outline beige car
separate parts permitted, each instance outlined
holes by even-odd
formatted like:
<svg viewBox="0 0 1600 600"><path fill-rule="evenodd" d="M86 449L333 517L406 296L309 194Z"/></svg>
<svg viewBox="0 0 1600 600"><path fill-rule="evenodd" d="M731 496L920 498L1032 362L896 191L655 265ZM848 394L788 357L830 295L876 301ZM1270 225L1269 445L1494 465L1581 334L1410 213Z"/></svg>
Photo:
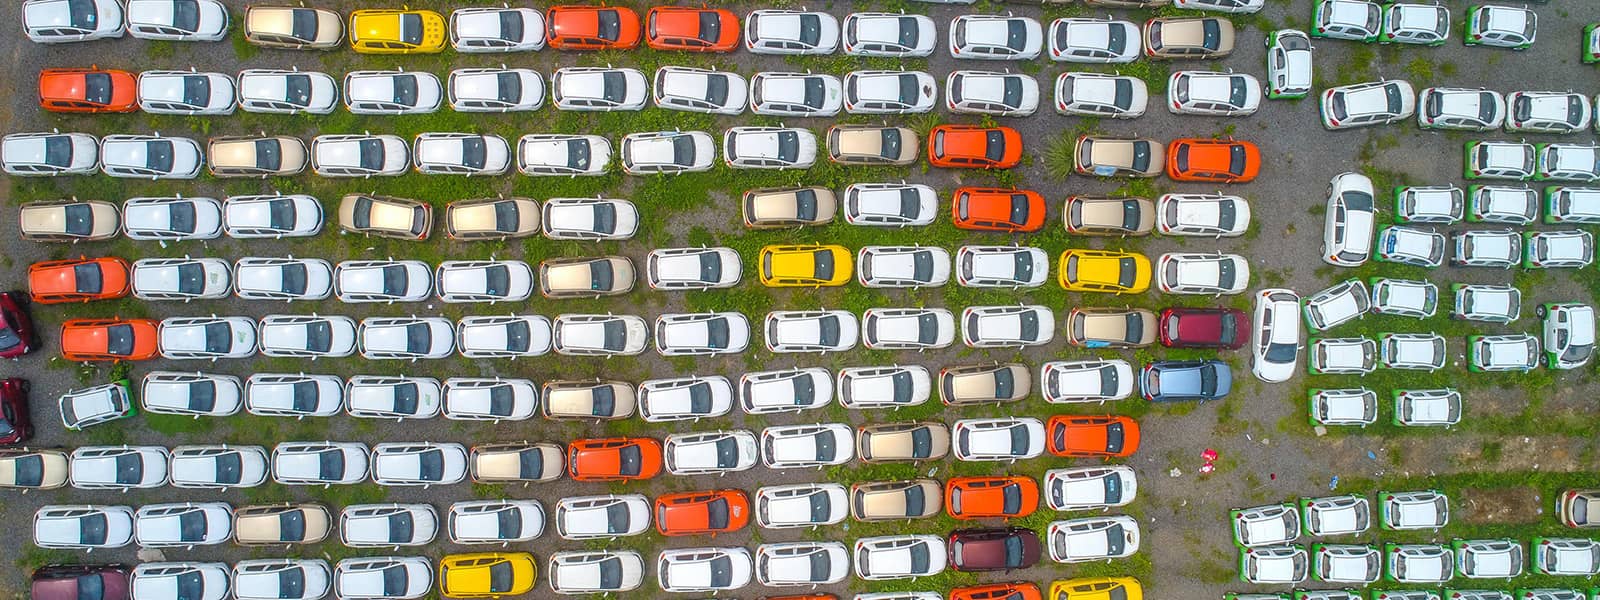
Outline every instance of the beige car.
<svg viewBox="0 0 1600 600"><path fill-rule="evenodd" d="M564 449L560 446L552 443L531 443L524 442L492 444L475 446L470 450L469 463L470 473L473 481L483 483L518 482L548 482L559 478L563 475L565 467Z"/></svg>
<svg viewBox="0 0 1600 600"><path fill-rule="evenodd" d="M826 224L833 221L837 208L837 198L829 188L807 187L765 188L749 190L744 193L742 206L745 227L760 229Z"/></svg>
<svg viewBox="0 0 1600 600"><path fill-rule="evenodd" d="M832 126L828 131L827 142L830 158L837 163L851 165L909 165L919 157L920 137L910 128L846 124Z"/></svg>
<svg viewBox="0 0 1600 600"><path fill-rule="evenodd" d="M1079 174L1106 177L1155 177L1163 173L1165 166L1165 146L1154 140L1142 138L1124 138L1086 135L1079 137L1075 149L1076 170Z"/></svg>
<svg viewBox="0 0 1600 600"><path fill-rule="evenodd" d="M950 449L950 430L943 422L903 422L864 426L859 429L857 437L857 457L866 462L880 462L936 460L944 457Z"/></svg>
<svg viewBox="0 0 1600 600"><path fill-rule="evenodd" d="M63 487L68 482L69 470L68 456L65 452L53 450L5 449L0 451L0 488L53 489Z"/></svg>
<svg viewBox="0 0 1600 600"><path fill-rule="evenodd" d="M630 259L620 256L545 259L538 266L539 292L546 298L598 297L624 294L632 290L636 280L636 272Z"/></svg>
<svg viewBox="0 0 1600 600"><path fill-rule="evenodd" d="M331 10L296 7L252 6L247 8L244 24L245 39L254 44L267 47L297 49L327 49L338 48L344 37L343 17Z"/></svg>
<svg viewBox="0 0 1600 600"><path fill-rule="evenodd" d="M1153 312L1143 309L1088 308L1074 308L1068 317L1068 342L1076 346L1098 348L1135 348L1149 346L1155 342L1157 333L1157 318Z"/></svg>
<svg viewBox="0 0 1600 600"><path fill-rule="evenodd" d="M1151 200L1143 198L1084 196L1070 196L1066 202L1064 212L1064 224L1068 233L1081 235L1142 236L1150 234L1154 227L1156 218L1155 205Z"/></svg>
<svg viewBox="0 0 1600 600"><path fill-rule="evenodd" d="M930 479L913 479L915 480L859 483L852 485L850 491L850 507L852 517L859 521L905 520L930 517L942 511L942 490L937 481Z"/></svg>
<svg viewBox="0 0 1600 600"><path fill-rule="evenodd" d="M296 175L304 171L309 161L309 152L304 142L298 138L290 136L270 136L266 137L219 137L210 139L207 148L207 164L212 175L219 177L260 177Z"/></svg>
<svg viewBox="0 0 1600 600"><path fill-rule="evenodd" d="M343 197L339 207L339 226L345 230L383 237L411 240L425 240L431 228L432 210L430 205L415 200L359 194L351 194Z"/></svg>
<svg viewBox="0 0 1600 600"><path fill-rule="evenodd" d="M447 206L445 216L445 233L450 239L467 240L496 240L529 237L540 232L540 206L535 200L513 196L513 198L487 198L452 202Z"/></svg>
<svg viewBox="0 0 1600 600"><path fill-rule="evenodd" d="M23 238L35 241L73 242L106 240L114 237L121 231L121 213L116 205L106 201L81 201L74 199L68 200L34 202L21 206L19 228Z"/></svg>
<svg viewBox="0 0 1600 600"><path fill-rule="evenodd" d="M1032 377L1027 367L1019 363L992 364L960 367L949 367L941 370L939 378L939 391L942 402L948 405L991 403L1020 400L1030 395Z"/></svg>
<svg viewBox="0 0 1600 600"><path fill-rule="evenodd" d="M1144 28L1144 49L1147 56L1154 58L1191 59L1213 59L1227 56L1233 51L1235 32L1231 20L1215 17L1157 17L1148 21Z"/></svg>
<svg viewBox="0 0 1600 600"><path fill-rule="evenodd" d="M328 537L331 531L332 517L327 507L316 503L285 503L281 504L238 507L234 511L234 535L236 543L247 546L309 544L319 543Z"/></svg>
<svg viewBox="0 0 1600 600"><path fill-rule="evenodd" d="M547 419L574 419L615 420L627 418L635 412L636 398L634 386L621 382L596 379L591 381L550 381L543 385L541 411Z"/></svg>

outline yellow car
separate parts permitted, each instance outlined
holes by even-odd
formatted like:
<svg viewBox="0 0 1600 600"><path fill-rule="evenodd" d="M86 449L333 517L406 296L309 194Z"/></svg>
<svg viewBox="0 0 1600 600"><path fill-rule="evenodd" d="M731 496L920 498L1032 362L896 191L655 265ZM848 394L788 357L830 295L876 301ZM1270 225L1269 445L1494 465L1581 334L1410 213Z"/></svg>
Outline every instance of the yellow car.
<svg viewBox="0 0 1600 600"><path fill-rule="evenodd" d="M1059 283L1065 290L1084 292L1139 293L1146 291L1150 285L1152 270L1150 260L1141 254L1124 252L1080 249L1067 249L1061 254L1059 264Z"/></svg>
<svg viewBox="0 0 1600 600"><path fill-rule="evenodd" d="M526 552L487 552L446 555L439 561L439 578L441 595L448 598L497 598L524 594L532 590L536 582L537 568L533 555Z"/></svg>
<svg viewBox="0 0 1600 600"><path fill-rule="evenodd" d="M359 53L390 54L437 53L444 48L446 41L446 21L439 13L428 10L357 10L350 13L349 35L352 48Z"/></svg>
<svg viewBox="0 0 1600 600"><path fill-rule="evenodd" d="M1142 587L1138 581L1131 577L1099 577L1097 578L1078 578L1066 580L1053 581L1049 590L1049 600L1142 600Z"/></svg>
<svg viewBox="0 0 1600 600"><path fill-rule="evenodd" d="M842 286L852 278L853 270L852 256L849 250L840 245L772 245L763 247L760 253L760 279L763 284L770 287Z"/></svg>

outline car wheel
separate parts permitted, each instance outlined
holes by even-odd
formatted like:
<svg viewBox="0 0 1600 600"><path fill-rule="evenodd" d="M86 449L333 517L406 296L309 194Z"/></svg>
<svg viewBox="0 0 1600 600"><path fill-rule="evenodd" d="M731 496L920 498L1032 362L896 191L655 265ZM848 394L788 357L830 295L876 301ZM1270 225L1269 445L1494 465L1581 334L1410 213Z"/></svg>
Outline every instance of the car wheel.
<svg viewBox="0 0 1600 600"><path fill-rule="evenodd" d="M1542 319L1547 317L1548 312L1548 308L1542 304L1537 306L1535 310L1535 314L1537 317Z"/></svg>

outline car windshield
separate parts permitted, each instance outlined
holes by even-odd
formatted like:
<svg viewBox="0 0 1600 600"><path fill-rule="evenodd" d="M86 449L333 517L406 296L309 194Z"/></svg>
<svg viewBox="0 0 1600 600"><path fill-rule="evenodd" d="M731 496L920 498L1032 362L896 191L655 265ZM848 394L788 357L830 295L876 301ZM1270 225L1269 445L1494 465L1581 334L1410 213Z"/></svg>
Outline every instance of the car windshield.
<svg viewBox="0 0 1600 600"><path fill-rule="evenodd" d="M489 591L495 593L506 593L511 590L514 583L513 568L509 562L502 561L494 564L489 567Z"/></svg>
<svg viewBox="0 0 1600 600"><path fill-rule="evenodd" d="M1364 192L1356 191L1345 191L1340 195L1347 209L1353 211L1369 211L1373 210L1373 200L1372 196Z"/></svg>
<svg viewBox="0 0 1600 600"><path fill-rule="evenodd" d="M918 543L908 548L910 563L909 571L912 573L925 573L929 567L930 552L927 544L922 543Z"/></svg>
<svg viewBox="0 0 1600 600"><path fill-rule="evenodd" d="M233 332L230 323L223 321L218 321L203 325L203 333L205 341L205 351L212 353L226 353L231 349Z"/></svg>
<svg viewBox="0 0 1600 600"><path fill-rule="evenodd" d="M203 576L196 570L187 570L174 578L174 583L176 590L175 600L200 600L205 597Z"/></svg>
<svg viewBox="0 0 1600 600"><path fill-rule="evenodd" d="M376 172L382 169L384 162L384 145L381 139L373 138L366 138L357 142L359 166L363 170ZM371 215L366 215L369 220Z"/></svg>
<svg viewBox="0 0 1600 600"><path fill-rule="evenodd" d="M1220 24L1218 19L1208 18L1202 22L1202 28L1203 36L1202 43L1203 47L1209 50L1218 50L1220 43Z"/></svg>
<svg viewBox="0 0 1600 600"><path fill-rule="evenodd" d="M720 498L706 504L708 527L714 529L722 529L728 527L729 517L729 508L726 501Z"/></svg>
<svg viewBox="0 0 1600 600"><path fill-rule="evenodd" d="M108 73L92 72L84 74L84 98L87 102L104 105L111 103L112 91L111 77Z"/></svg>
<svg viewBox="0 0 1600 600"><path fill-rule="evenodd" d="M242 456L236 452L228 452L214 456L216 472L216 482L223 484L236 484L241 481L242 473Z"/></svg>
<svg viewBox="0 0 1600 600"><path fill-rule="evenodd" d="M673 149L673 156L672 163L677 166L688 167L694 163L695 159L695 146L693 136L685 134L674 135L671 140L671 144Z"/></svg>
<svg viewBox="0 0 1600 600"><path fill-rule="evenodd" d="M707 87L705 97L706 101L719 106L724 104L728 98L729 90L729 77L725 75L708 75L706 79Z"/></svg>
<svg viewBox="0 0 1600 600"><path fill-rule="evenodd" d="M570 140L566 143L567 149L567 166L572 169L579 170L587 170L590 164L590 147L588 142L583 139L575 138Z"/></svg>
<svg viewBox="0 0 1600 600"><path fill-rule="evenodd" d="M595 567L599 573L598 589L611 590L621 587L622 575L621 559L614 556L610 556L595 563Z"/></svg>
<svg viewBox="0 0 1600 600"><path fill-rule="evenodd" d="M508 506L497 511L495 515L497 523L497 531L499 535L506 536L517 536L521 534L522 530L522 517L521 512Z"/></svg>
<svg viewBox="0 0 1600 600"><path fill-rule="evenodd" d="M597 25L597 33L599 37L605 40L614 41L620 38L620 17L618 11L611 9L596 11Z"/></svg>
<svg viewBox="0 0 1600 600"><path fill-rule="evenodd" d="M1148 141L1142 140L1138 140L1131 143L1131 146L1133 154L1130 166L1134 170L1142 172L1148 170L1151 158L1151 145Z"/></svg>
<svg viewBox="0 0 1600 600"><path fill-rule="evenodd" d="M1265 358L1271 362L1280 363L1286 363L1294 360L1298 349L1295 344L1281 343L1269 343L1264 354Z"/></svg>
<svg viewBox="0 0 1600 600"><path fill-rule="evenodd" d="M395 75L391 77L393 91L393 100L395 104L406 107L415 106L418 93L418 83L416 75Z"/></svg>
<svg viewBox="0 0 1600 600"><path fill-rule="evenodd" d="M807 77L804 81L804 104L808 107L814 109L819 109L824 105L826 88L823 79L819 77Z"/></svg>
<svg viewBox="0 0 1600 600"><path fill-rule="evenodd" d="M1384 89L1387 101L1387 107L1386 112L1393 114L1397 114L1402 112L1403 97L1399 85L1386 85Z"/></svg>
<svg viewBox="0 0 1600 600"><path fill-rule="evenodd" d="M85 263L72 266L73 276L76 281L75 291L83 293L97 293L101 291L103 283L101 269L97 263Z"/></svg>
<svg viewBox="0 0 1600 600"><path fill-rule="evenodd" d="M190 106L204 107L209 104L211 93L211 87L209 78L202 75L192 75L183 77L183 102Z"/></svg>
<svg viewBox="0 0 1600 600"><path fill-rule="evenodd" d="M910 49L916 47L919 37L920 29L915 18L907 16L896 18L898 33L898 44L904 48Z"/></svg>
<svg viewBox="0 0 1600 600"><path fill-rule="evenodd" d="M618 449L618 461L619 465L618 470L619 474L626 476L635 476L640 474L642 465L642 453L640 449L637 445L629 445Z"/></svg>
<svg viewBox="0 0 1600 600"><path fill-rule="evenodd" d="M603 84L602 87L602 96L604 100L611 104L621 104L625 98L625 93L627 88L625 76L622 71L616 70L607 70L602 75Z"/></svg>
<svg viewBox="0 0 1600 600"><path fill-rule="evenodd" d="M72 158L72 143L69 137L64 135L51 135L43 139L44 149L44 156L43 160L45 164L63 168L69 166Z"/></svg>
<svg viewBox="0 0 1600 600"><path fill-rule="evenodd" d="M615 230L616 220L616 209L611 203L599 203L594 205L592 220L593 226L593 231L606 234L610 234Z"/></svg>
<svg viewBox="0 0 1600 600"><path fill-rule="evenodd" d="M901 138L899 129L889 127L881 129L881 141L880 152L882 157L892 160L898 159L901 153Z"/></svg>
<svg viewBox="0 0 1600 600"><path fill-rule="evenodd" d="M130 355L133 351L134 335L132 325L122 324L106 327L107 347L107 354L122 356Z"/></svg>
<svg viewBox="0 0 1600 600"><path fill-rule="evenodd" d="M406 346L405 350L411 353L424 354L430 351L432 346L432 330L427 323L415 322L405 326Z"/></svg>
<svg viewBox="0 0 1600 600"><path fill-rule="evenodd" d="M717 459L716 463L718 467L730 468L737 465L739 455L737 442L733 437L729 436L719 440L714 443Z"/></svg>
<svg viewBox="0 0 1600 600"><path fill-rule="evenodd" d="M798 155L798 134L792 131L784 131L777 134L777 159L786 164L790 164L795 163ZM816 211L813 206L813 213Z"/></svg>
<svg viewBox="0 0 1600 600"><path fill-rule="evenodd" d="M490 296L501 297L509 295L509 269L503 265L492 265L484 268L484 278L485 294Z"/></svg>
<svg viewBox="0 0 1600 600"><path fill-rule="evenodd" d="M518 12L510 10L499 11L500 31L500 39L511 41L521 41L524 35L524 24L520 14Z"/></svg>
<svg viewBox="0 0 1600 600"><path fill-rule="evenodd" d="M172 23L174 27L186 32L194 32L198 30L199 18L199 9L197 0L172 0L171 5L172 13Z"/></svg>
<svg viewBox="0 0 1600 600"><path fill-rule="evenodd" d="M178 515L179 540L194 541L203 539L206 533L206 518L200 511L191 510Z"/></svg>
<svg viewBox="0 0 1600 600"><path fill-rule="evenodd" d="M174 146L171 142L163 140L153 140L146 143L146 166L151 170L158 172L171 172L174 162Z"/></svg>
<svg viewBox="0 0 1600 600"><path fill-rule="evenodd" d="M495 75L497 94L496 98L501 102L510 104L520 101L522 96L522 82L520 77L516 72L503 71Z"/></svg>
<svg viewBox="0 0 1600 600"><path fill-rule="evenodd" d="M985 157L989 160L995 162L999 162L1003 159L1006 148L1005 145L1004 135L1001 130L995 129L986 132L986 136Z"/></svg>
<svg viewBox="0 0 1600 600"><path fill-rule="evenodd" d="M401 40L407 44L413 46L417 46L421 44L423 39L423 29L421 15L414 13L408 12L401 15L400 21L401 35Z"/></svg>
<svg viewBox="0 0 1600 600"><path fill-rule="evenodd" d="M290 18L289 34L298 40L317 40L317 11L307 8L297 8L292 10Z"/></svg>
<svg viewBox="0 0 1600 600"><path fill-rule="evenodd" d="M699 25L698 36L700 40L707 41L716 41L720 36L721 21L719 15L715 12L708 10L699 13L698 17Z"/></svg>
<svg viewBox="0 0 1600 600"><path fill-rule="evenodd" d="M278 140L269 138L254 141L254 147L256 162L256 167L265 170L275 171L280 169L282 164L281 148Z"/></svg>

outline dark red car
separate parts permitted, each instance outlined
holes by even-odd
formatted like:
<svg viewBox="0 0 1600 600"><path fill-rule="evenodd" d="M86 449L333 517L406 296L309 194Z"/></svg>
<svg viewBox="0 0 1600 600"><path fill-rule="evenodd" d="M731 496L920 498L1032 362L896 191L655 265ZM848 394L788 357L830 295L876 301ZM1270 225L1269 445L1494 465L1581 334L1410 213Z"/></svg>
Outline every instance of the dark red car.
<svg viewBox="0 0 1600 600"><path fill-rule="evenodd" d="M29 415L27 397L30 385L26 380L19 378L0 379L0 445L15 445L26 441L32 434L32 427Z"/></svg>
<svg viewBox="0 0 1600 600"><path fill-rule="evenodd" d="M128 600L130 596L130 571L125 565L50 565L34 570L31 579L31 600Z"/></svg>
<svg viewBox="0 0 1600 600"><path fill-rule="evenodd" d="M1041 552L1041 545L1037 534L1030 529L1022 527L965 529L952 531L947 541L948 565L958 571L1005 571L1030 568L1038 562Z"/></svg>
<svg viewBox="0 0 1600 600"><path fill-rule="evenodd" d="M1250 319L1242 310L1226 308L1167 308L1160 313L1158 327L1160 341L1163 346L1174 348L1204 348L1236 350L1243 346L1250 337Z"/></svg>
<svg viewBox="0 0 1600 600"><path fill-rule="evenodd" d="M27 296L24 292L0 292L0 358L17 358L37 348L40 344L29 313L26 308Z"/></svg>

